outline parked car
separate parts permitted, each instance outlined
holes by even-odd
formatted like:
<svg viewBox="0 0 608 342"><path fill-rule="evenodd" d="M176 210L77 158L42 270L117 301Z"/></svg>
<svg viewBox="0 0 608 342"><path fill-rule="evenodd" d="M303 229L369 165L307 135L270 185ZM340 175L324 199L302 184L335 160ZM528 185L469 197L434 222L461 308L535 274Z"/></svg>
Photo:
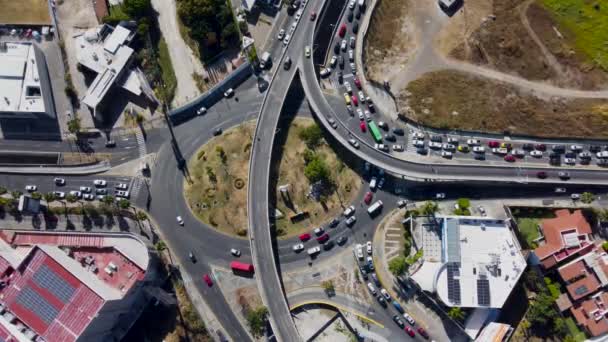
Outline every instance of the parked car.
<svg viewBox="0 0 608 342"><path fill-rule="evenodd" d="M360 145L359 146L359 142L354 139L353 140L352 138L348 140L349 142L353 147L358 149ZM365 127L365 123L360 123L363 124Z"/></svg>
<svg viewBox="0 0 608 342"><path fill-rule="evenodd" d="M341 246L342 245L346 243L347 239L347 237L345 236L340 236L337 240L337 244Z"/></svg>
<svg viewBox="0 0 608 342"><path fill-rule="evenodd" d="M353 226L356 222L356 217L354 216L352 216L347 219L346 218L345 224L349 227Z"/></svg>
<svg viewBox="0 0 608 342"><path fill-rule="evenodd" d="M299 244L295 244L292 248L295 253L299 253L300 252L304 249L304 245L301 243L297 243Z"/></svg>
<svg viewBox="0 0 608 342"><path fill-rule="evenodd" d="M80 185L79 190L84 193L89 193L91 192L91 188L86 186L81 186Z"/></svg>
<svg viewBox="0 0 608 342"><path fill-rule="evenodd" d="M63 178L54 178L54 181L56 185L61 186L65 185L66 183L65 179Z"/></svg>
<svg viewBox="0 0 608 342"><path fill-rule="evenodd" d="M411 337L415 337L415 333L413 329L408 326L406 326L405 329L406 333Z"/></svg>
<svg viewBox="0 0 608 342"><path fill-rule="evenodd" d="M65 197L65 192L59 191L54 191L53 194L56 199L64 199Z"/></svg>
<svg viewBox="0 0 608 342"><path fill-rule="evenodd" d="M87 193L85 194L83 194L83 199L90 201L94 200L95 199L95 195Z"/></svg>
<svg viewBox="0 0 608 342"><path fill-rule="evenodd" d="M373 198L373 193L370 191L369 191L365 194L364 198L364 202L368 205L370 204Z"/></svg>
<svg viewBox="0 0 608 342"><path fill-rule="evenodd" d="M323 244L323 248L326 252L327 251L334 247L335 244L333 240L329 240L324 243Z"/></svg>
<svg viewBox="0 0 608 342"><path fill-rule="evenodd" d="M402 321L398 315L394 315L393 317L393 321L402 329L406 326L405 325L403 321Z"/></svg>
<svg viewBox="0 0 608 342"><path fill-rule="evenodd" d="M115 194L118 197L120 197L128 199L130 195L129 191L118 190L120 191L116 191Z"/></svg>
<svg viewBox="0 0 608 342"><path fill-rule="evenodd" d="M206 273L203 277L204 282L209 286L207 287L212 287L213 285L213 281L212 281L210 276L207 274Z"/></svg>
<svg viewBox="0 0 608 342"><path fill-rule="evenodd" d="M351 205L352 206L347 207L345 211L344 210L343 215L347 217L353 215L355 212L355 207Z"/></svg>
<svg viewBox="0 0 608 342"><path fill-rule="evenodd" d="M558 171L558 177L563 180L567 180L570 179L570 175L569 173L564 171L560 171L559 173Z"/></svg>
<svg viewBox="0 0 608 342"><path fill-rule="evenodd" d="M229 98L233 96L234 94L234 89L232 88L227 89L224 93L224 97L226 98Z"/></svg>
<svg viewBox="0 0 608 342"><path fill-rule="evenodd" d="M299 234L299 239L303 242L304 242L308 241L311 237L312 236L308 233L304 233L300 235Z"/></svg>
<svg viewBox="0 0 608 342"><path fill-rule="evenodd" d="M26 185L25 188L25 190L29 192L33 192L37 190L37 186L35 185Z"/></svg>

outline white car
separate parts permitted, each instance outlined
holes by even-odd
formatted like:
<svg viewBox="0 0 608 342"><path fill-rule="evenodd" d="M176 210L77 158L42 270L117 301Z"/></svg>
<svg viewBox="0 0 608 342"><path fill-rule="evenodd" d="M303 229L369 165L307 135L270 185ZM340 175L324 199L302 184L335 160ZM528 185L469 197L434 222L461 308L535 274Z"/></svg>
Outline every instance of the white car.
<svg viewBox="0 0 608 342"><path fill-rule="evenodd" d="M293 22L291 26L290 27L290 31L292 34L295 30L297 26L297 22Z"/></svg>
<svg viewBox="0 0 608 342"><path fill-rule="evenodd" d="M382 144L376 144L374 145L375 149L385 152L387 152L388 154L389 150L388 145Z"/></svg>
<svg viewBox="0 0 608 342"><path fill-rule="evenodd" d="M320 71L320 75L323 79L324 78L331 74L331 69L329 68L325 68Z"/></svg>
<svg viewBox="0 0 608 342"><path fill-rule="evenodd" d="M350 10L354 10L354 9L356 2L355 0L350 0L349 5L348 3L348 7Z"/></svg>
<svg viewBox="0 0 608 342"><path fill-rule="evenodd" d="M564 188L555 188L555 192L558 193L565 193L566 191L566 189Z"/></svg>
<svg viewBox="0 0 608 342"><path fill-rule="evenodd" d="M348 52L349 57L349 61L352 62L354 61L354 52L351 48Z"/></svg>
<svg viewBox="0 0 608 342"><path fill-rule="evenodd" d="M391 301L391 299L390 295L387 291L386 289L382 288L380 291L380 292L384 297L387 301Z"/></svg>
<svg viewBox="0 0 608 342"><path fill-rule="evenodd" d="M442 148L442 144L438 142L429 142L429 148L434 149L440 149Z"/></svg>
<svg viewBox="0 0 608 342"><path fill-rule="evenodd" d="M358 117L360 120L364 120L365 118L364 114L362 110L362 109L359 108L357 109Z"/></svg>
<svg viewBox="0 0 608 342"><path fill-rule="evenodd" d="M285 34L285 30L283 29L281 29L278 34L277 37L278 40L282 40L284 38Z"/></svg>
<svg viewBox="0 0 608 342"><path fill-rule="evenodd" d="M395 144L393 145L392 146L392 147L394 151L398 151L399 152L404 151L404 146L400 144Z"/></svg>
<svg viewBox="0 0 608 342"><path fill-rule="evenodd" d="M342 40L341 43L340 47L342 51L346 51L347 47L347 42L346 40Z"/></svg>
<svg viewBox="0 0 608 342"><path fill-rule="evenodd" d="M233 248L231 250L230 248L230 252L233 256L240 257L241 255L241 251L237 249Z"/></svg>
<svg viewBox="0 0 608 342"><path fill-rule="evenodd" d="M576 159L574 158L564 158L564 163L568 165L575 165L576 163Z"/></svg>
<svg viewBox="0 0 608 342"><path fill-rule="evenodd" d="M56 185L61 186L65 185L66 183L65 179L63 178L54 178L54 181Z"/></svg>
<svg viewBox="0 0 608 342"><path fill-rule="evenodd" d="M442 157L447 159L451 159L453 157L453 153L449 151L442 151L441 154Z"/></svg>
<svg viewBox="0 0 608 342"><path fill-rule="evenodd" d="M345 224L349 227L350 227L355 224L356 220L356 217L354 216L353 216L349 217L349 218L345 220Z"/></svg>
<svg viewBox="0 0 608 342"><path fill-rule="evenodd" d="M365 103L365 96L363 92L361 91L359 91L358 94L360 102L363 104Z"/></svg>
<svg viewBox="0 0 608 342"><path fill-rule="evenodd" d="M355 212L355 207L351 205L352 206L347 207L343 213L344 216L347 217L353 215Z"/></svg>
<svg viewBox="0 0 608 342"><path fill-rule="evenodd" d="M295 16L295 20L298 21L301 17L302 13L302 9L298 10L298 12L296 12Z"/></svg>
<svg viewBox="0 0 608 342"><path fill-rule="evenodd" d="M107 184L108 183L104 180L98 179L93 181L93 184L98 187L105 187Z"/></svg>
<svg viewBox="0 0 608 342"><path fill-rule="evenodd" d="M29 192L33 192L37 190L37 186L35 185L26 185L25 188L25 190Z"/></svg>
<svg viewBox="0 0 608 342"><path fill-rule="evenodd" d="M583 146L581 145L571 145L570 148L572 151L577 152L581 151L583 150Z"/></svg>
<svg viewBox="0 0 608 342"><path fill-rule="evenodd" d="M95 195L91 194L90 194L86 193L88 194L83 194L83 199L91 201L95 199Z"/></svg>
<svg viewBox="0 0 608 342"><path fill-rule="evenodd" d="M79 190L84 193L89 193L91 192L91 188L86 186L81 186L80 185Z"/></svg>
<svg viewBox="0 0 608 342"><path fill-rule="evenodd" d="M351 82L345 82L345 87L347 91L348 94L351 95L352 95L352 87L350 83Z"/></svg>
<svg viewBox="0 0 608 342"><path fill-rule="evenodd" d="M304 249L304 245L302 243L298 243L300 244L297 244L292 247L293 251L297 253L298 252L302 251Z"/></svg>
<svg viewBox="0 0 608 342"><path fill-rule="evenodd" d="M413 132L413 139L423 139L421 140L425 139L425 135L423 133L419 132L415 132L414 134Z"/></svg>
<svg viewBox="0 0 608 342"><path fill-rule="evenodd" d="M413 146L418 147L424 147L425 145L425 144L424 140L413 140Z"/></svg>
<svg viewBox="0 0 608 342"><path fill-rule="evenodd" d="M310 248L307 250L307 254L311 257L312 257L317 254L320 253L321 250L319 246L314 247Z"/></svg>
<svg viewBox="0 0 608 342"><path fill-rule="evenodd" d="M472 149L473 152L476 153L485 153L485 148L482 146L474 146Z"/></svg>
<svg viewBox="0 0 608 342"><path fill-rule="evenodd" d="M535 158L542 158L543 154L543 152L538 150L534 150L530 152L530 156L534 157Z"/></svg>
<svg viewBox="0 0 608 342"><path fill-rule="evenodd" d="M176 219L177 223L182 226L184 225L184 222L182 217L181 216L177 216Z"/></svg>
<svg viewBox="0 0 608 342"><path fill-rule="evenodd" d="M374 295L376 295L376 290L375 288L371 282L370 281L367 285L370 292Z"/></svg>
<svg viewBox="0 0 608 342"><path fill-rule="evenodd" d="M456 147L455 145L447 143L444 143L442 146L443 149L447 151L455 151Z"/></svg>
<svg viewBox="0 0 608 342"><path fill-rule="evenodd" d="M473 146L477 146L481 144L479 139L468 139L467 142L468 145Z"/></svg>
<svg viewBox="0 0 608 342"><path fill-rule="evenodd" d="M321 236L319 235L323 234L324 230L323 227L319 227L315 229L314 230L314 234L318 236Z"/></svg>
<svg viewBox="0 0 608 342"><path fill-rule="evenodd" d="M448 143L452 144L457 145L459 142L458 138L454 137L448 137L447 140Z"/></svg>
<svg viewBox="0 0 608 342"><path fill-rule="evenodd" d="M336 68L334 67L336 66L338 57L334 55L331 59L330 61L330 65L332 68Z"/></svg>
<svg viewBox="0 0 608 342"><path fill-rule="evenodd" d="M356 65L354 63L350 63L350 66L352 74L356 74Z"/></svg>
<svg viewBox="0 0 608 342"><path fill-rule="evenodd" d="M118 190L120 191L116 191L115 194L117 197L128 198L129 198L130 194L129 195L129 191L128 191Z"/></svg>
<svg viewBox="0 0 608 342"><path fill-rule="evenodd" d="M200 107L197 111L197 115L202 115L206 113L207 112L207 108L203 106L204 107Z"/></svg>
<svg viewBox="0 0 608 342"><path fill-rule="evenodd" d="M414 319L407 313L404 313L403 316L408 323L413 326L416 324Z"/></svg>
<svg viewBox="0 0 608 342"><path fill-rule="evenodd" d="M79 191L70 191L69 194L73 196L76 196L79 200L82 196L82 193Z"/></svg>
<svg viewBox="0 0 608 342"><path fill-rule="evenodd" d="M358 149L359 148L359 144L358 141L357 141L354 139L349 139L348 141L353 147Z"/></svg>
<svg viewBox="0 0 608 342"><path fill-rule="evenodd" d="M122 190L126 190L128 189L128 185L125 183L120 183L116 185L116 188Z"/></svg>
<svg viewBox="0 0 608 342"><path fill-rule="evenodd" d="M357 244L354 251L355 255L359 260L363 260L364 257L363 252L363 246L361 244Z"/></svg>
<svg viewBox="0 0 608 342"><path fill-rule="evenodd" d="M364 113L366 121L368 122L372 121L371 114L368 110L365 110Z"/></svg>
<svg viewBox="0 0 608 342"><path fill-rule="evenodd" d="M600 151L602 152L597 152L596 154L597 158L608 158L608 151Z"/></svg>
<svg viewBox="0 0 608 342"><path fill-rule="evenodd" d="M397 202L397 206L400 208L402 208L406 206L407 204L407 200L400 200Z"/></svg>
<svg viewBox="0 0 608 342"><path fill-rule="evenodd" d="M516 149L512 151L512 154L516 156L517 157L524 157L525 155L525 151L522 149Z"/></svg>
<svg viewBox="0 0 608 342"><path fill-rule="evenodd" d="M60 191L54 191L53 194L54 195L56 199L61 199L65 198L65 193Z"/></svg>
<svg viewBox="0 0 608 342"><path fill-rule="evenodd" d="M234 95L234 91L233 88L230 88L224 92L224 97L228 98Z"/></svg>
<svg viewBox="0 0 608 342"><path fill-rule="evenodd" d="M435 197L437 198L435 199L443 199L447 196L446 195L445 193L437 193Z"/></svg>
<svg viewBox="0 0 608 342"><path fill-rule="evenodd" d="M372 177L370 181L369 186L370 190L374 191L376 187L377 182L377 178L376 177Z"/></svg>
<svg viewBox="0 0 608 342"><path fill-rule="evenodd" d="M289 41L290 41L291 35L289 34L287 34L283 40L283 44L286 45L288 45Z"/></svg>
<svg viewBox="0 0 608 342"><path fill-rule="evenodd" d="M370 256L368 256L366 260L366 263L369 270L372 271L374 270L374 266L372 257Z"/></svg>
<svg viewBox="0 0 608 342"><path fill-rule="evenodd" d="M509 151L505 148L492 148L492 153L502 155L506 155L508 152Z"/></svg>
<svg viewBox="0 0 608 342"><path fill-rule="evenodd" d="M367 241L366 246L366 250L367 254L371 255L372 253L372 243L371 241Z"/></svg>

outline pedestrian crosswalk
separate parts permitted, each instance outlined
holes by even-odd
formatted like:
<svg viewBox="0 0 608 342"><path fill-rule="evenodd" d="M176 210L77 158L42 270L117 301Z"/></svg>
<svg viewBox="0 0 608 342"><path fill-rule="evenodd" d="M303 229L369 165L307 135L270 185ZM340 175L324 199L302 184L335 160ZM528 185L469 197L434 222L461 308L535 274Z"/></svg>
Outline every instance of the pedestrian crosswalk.
<svg viewBox="0 0 608 342"><path fill-rule="evenodd" d="M147 151L145 139L141 130L137 130L135 134L136 135L136 139L138 146L139 156L142 157L146 155L147 153Z"/></svg>
<svg viewBox="0 0 608 342"><path fill-rule="evenodd" d="M147 151L145 139L141 130L137 130L135 134L138 147L139 158L142 158L147 155ZM133 198L137 198L143 182L143 175L139 175L132 178L130 189L132 199Z"/></svg>
<svg viewBox="0 0 608 342"><path fill-rule="evenodd" d="M138 195L140 190L141 190L141 185L142 187L144 181L143 181L142 177L138 177L133 177L130 185L131 193L131 197L133 198L137 198Z"/></svg>

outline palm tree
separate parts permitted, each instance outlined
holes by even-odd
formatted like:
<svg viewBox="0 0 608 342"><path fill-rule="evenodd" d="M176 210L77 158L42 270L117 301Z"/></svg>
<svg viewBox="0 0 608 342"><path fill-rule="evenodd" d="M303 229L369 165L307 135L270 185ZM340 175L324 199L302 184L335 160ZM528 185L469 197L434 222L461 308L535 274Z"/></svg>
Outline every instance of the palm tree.
<svg viewBox="0 0 608 342"><path fill-rule="evenodd" d="M448 316L454 320L461 321L464 319L464 313L460 307L452 307L448 312Z"/></svg>
<svg viewBox="0 0 608 342"><path fill-rule="evenodd" d="M79 198L75 195L73 194L70 194L66 195L66 200L71 203L73 203L77 201L78 199Z"/></svg>
<svg viewBox="0 0 608 342"><path fill-rule="evenodd" d="M147 214L143 211L138 211L136 215L137 220L139 221L143 221L147 219Z"/></svg>
<svg viewBox="0 0 608 342"><path fill-rule="evenodd" d="M48 204L49 203L55 201L56 197L54 193L53 192L49 192L45 194L44 193L44 198Z"/></svg>

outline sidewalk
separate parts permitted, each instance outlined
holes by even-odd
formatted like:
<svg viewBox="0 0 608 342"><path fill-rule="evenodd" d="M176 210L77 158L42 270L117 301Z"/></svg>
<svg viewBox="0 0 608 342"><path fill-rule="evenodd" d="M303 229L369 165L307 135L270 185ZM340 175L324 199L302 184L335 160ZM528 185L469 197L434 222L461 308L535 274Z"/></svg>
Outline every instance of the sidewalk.
<svg viewBox="0 0 608 342"><path fill-rule="evenodd" d="M373 256L376 274L383 287L388 291L392 298L396 300L404 307L405 311L414 318L419 326L421 326L430 333L435 340L440 341L453 341L454 337L447 332L441 318L432 310L426 307L415 299L414 295L410 295L403 291L395 278L388 269L388 261L385 254L385 238L386 228L394 226L389 223L396 216L401 217L404 211L400 209L391 214L387 215L379 224L373 239L374 252Z"/></svg>

